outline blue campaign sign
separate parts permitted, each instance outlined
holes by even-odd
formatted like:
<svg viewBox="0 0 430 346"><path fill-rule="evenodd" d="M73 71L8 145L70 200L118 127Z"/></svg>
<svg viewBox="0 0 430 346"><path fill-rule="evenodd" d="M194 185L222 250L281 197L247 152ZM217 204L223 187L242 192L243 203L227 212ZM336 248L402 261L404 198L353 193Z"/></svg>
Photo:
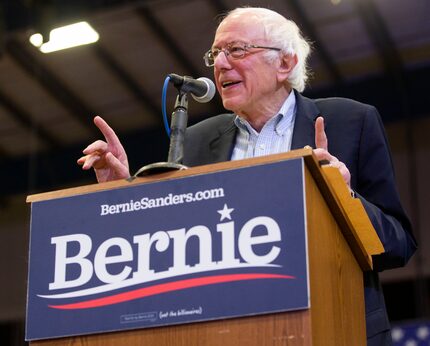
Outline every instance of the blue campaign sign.
<svg viewBox="0 0 430 346"><path fill-rule="evenodd" d="M26 340L32 340L184 323L309 308L304 187L304 164L302 158L286 161L207 174L34 203L32 205Z"/></svg>

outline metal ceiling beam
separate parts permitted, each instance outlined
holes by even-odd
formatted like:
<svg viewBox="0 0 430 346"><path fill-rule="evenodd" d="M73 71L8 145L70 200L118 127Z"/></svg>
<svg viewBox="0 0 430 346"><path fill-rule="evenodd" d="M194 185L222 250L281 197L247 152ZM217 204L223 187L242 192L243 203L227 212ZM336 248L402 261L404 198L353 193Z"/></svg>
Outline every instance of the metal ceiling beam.
<svg viewBox="0 0 430 346"><path fill-rule="evenodd" d="M48 132L43 129L38 123L34 121L29 113L25 111L7 96L2 92L0 90L0 103L8 112L12 114L13 118L22 126L29 130L34 130L41 139L52 148L59 148L63 146L58 140Z"/></svg>
<svg viewBox="0 0 430 346"><path fill-rule="evenodd" d="M137 12L142 19L146 25L153 33L164 45L167 51L184 67L185 71L189 71L191 76L196 77L200 75L199 70L195 67L193 63L187 56L185 52L176 42L177 42L167 31L162 25L155 17L149 7L144 5L142 5L137 7Z"/></svg>
<svg viewBox="0 0 430 346"><path fill-rule="evenodd" d="M200 72L193 63L188 57L184 50L177 44L177 40L171 36L167 31L155 17L152 12L147 6L143 5L139 5L136 10L148 28L153 31L153 33L164 45L166 49L184 68L191 76L196 77L200 76ZM210 104L213 110L220 110L225 111L219 98L215 98Z"/></svg>
<svg viewBox="0 0 430 346"><path fill-rule="evenodd" d="M94 52L101 62L106 65L109 69L121 82L136 98L143 106L143 107L148 109L155 118L159 119L158 115L161 114L161 108L157 106L153 99L143 90L132 76L114 59L112 55L103 48L100 44L93 45Z"/></svg>
<svg viewBox="0 0 430 346"><path fill-rule="evenodd" d="M91 126L93 115L97 114L87 105L64 84L58 79L56 75L40 62L33 57L24 44L13 38L11 38L6 41L6 50L20 66L48 92L53 98L57 100L67 109L68 109L81 124L85 128L94 136L98 136L98 132Z"/></svg>
<svg viewBox="0 0 430 346"><path fill-rule="evenodd" d="M339 85L343 83L343 79L341 74L335 63L330 56L328 52L322 44L320 38L319 38L315 28L310 21L302 5L299 0L288 0L287 5L292 8L296 15L297 21L306 37L311 41L313 46L316 53L320 58L325 67L328 71L331 78L334 83Z"/></svg>
<svg viewBox="0 0 430 346"><path fill-rule="evenodd" d="M389 32L377 8L372 0L353 0L356 10L365 26L370 38L374 44L374 46L382 60L386 73L388 73L398 85L400 93L405 88L404 67L401 57Z"/></svg>

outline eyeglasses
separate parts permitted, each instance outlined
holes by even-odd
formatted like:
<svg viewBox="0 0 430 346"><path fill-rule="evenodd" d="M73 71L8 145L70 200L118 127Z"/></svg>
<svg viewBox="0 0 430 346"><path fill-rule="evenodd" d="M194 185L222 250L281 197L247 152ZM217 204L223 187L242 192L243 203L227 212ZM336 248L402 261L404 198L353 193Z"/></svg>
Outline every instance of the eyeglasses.
<svg viewBox="0 0 430 346"><path fill-rule="evenodd" d="M281 51L281 49L279 48L255 45L238 42L234 42L227 44L223 49L215 48L211 49L205 53L203 58L206 66L210 67L214 66L215 60L220 53L223 51L226 57L230 56L234 59L240 59L244 58L247 53L248 53L250 49L266 49L270 50Z"/></svg>

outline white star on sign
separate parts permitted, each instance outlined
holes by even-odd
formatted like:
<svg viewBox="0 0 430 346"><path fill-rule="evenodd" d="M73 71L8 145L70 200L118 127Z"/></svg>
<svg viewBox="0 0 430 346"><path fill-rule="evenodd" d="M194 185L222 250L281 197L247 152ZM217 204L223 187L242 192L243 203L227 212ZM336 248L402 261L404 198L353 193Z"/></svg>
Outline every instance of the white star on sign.
<svg viewBox="0 0 430 346"><path fill-rule="evenodd" d="M226 218L230 220L231 220L231 215L230 215L234 210L234 208L228 208L227 204L224 204L224 206L222 210L218 210L217 212L221 215L220 220L221 221L222 221Z"/></svg>

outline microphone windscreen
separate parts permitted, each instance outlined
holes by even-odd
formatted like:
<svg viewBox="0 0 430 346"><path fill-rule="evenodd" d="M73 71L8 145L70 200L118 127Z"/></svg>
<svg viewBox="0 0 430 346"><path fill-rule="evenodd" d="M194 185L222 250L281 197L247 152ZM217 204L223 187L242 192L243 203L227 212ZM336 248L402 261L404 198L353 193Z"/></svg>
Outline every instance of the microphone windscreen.
<svg viewBox="0 0 430 346"><path fill-rule="evenodd" d="M197 80L205 83L207 87L207 92L203 95L198 97L193 94L191 94L194 100L195 100L200 103L206 103L210 101L214 97L216 90L215 83L214 85L213 81L208 78L204 77L201 77L197 79Z"/></svg>

